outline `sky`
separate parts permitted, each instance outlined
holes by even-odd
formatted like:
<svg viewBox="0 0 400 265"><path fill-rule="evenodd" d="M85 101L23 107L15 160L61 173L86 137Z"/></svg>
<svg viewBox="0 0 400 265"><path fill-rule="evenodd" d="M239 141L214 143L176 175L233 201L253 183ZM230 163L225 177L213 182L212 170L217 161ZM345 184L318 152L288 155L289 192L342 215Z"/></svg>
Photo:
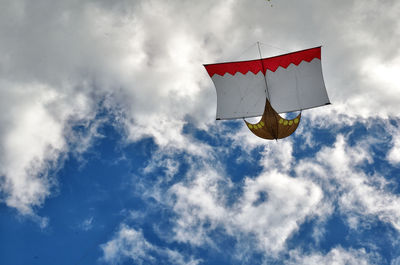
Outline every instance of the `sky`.
<svg viewBox="0 0 400 265"><path fill-rule="evenodd" d="M0 264L61 264L381 264L400 265L400 117L398 113L400 75L400 1L326 0L223 0L185 1L181 0L59 1L0 0ZM258 58L257 40L265 57L322 45L322 69L331 105L304 111L299 128L292 136L278 141L268 141L255 137L241 120L216 121L216 91L202 64Z"/></svg>

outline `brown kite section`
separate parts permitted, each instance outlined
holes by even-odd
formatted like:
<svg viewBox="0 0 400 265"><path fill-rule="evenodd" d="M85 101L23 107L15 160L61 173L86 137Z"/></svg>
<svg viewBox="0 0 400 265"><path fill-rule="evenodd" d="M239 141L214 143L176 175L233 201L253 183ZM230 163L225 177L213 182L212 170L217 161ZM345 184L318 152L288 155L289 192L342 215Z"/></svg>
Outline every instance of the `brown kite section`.
<svg viewBox="0 0 400 265"><path fill-rule="evenodd" d="M263 115L260 121L256 124L252 124L245 121L246 124L251 131L257 136L266 139L281 139L287 137L293 133L297 129L299 122L300 124L301 113L295 118L291 120L287 120L281 117L272 107L270 103L267 98Z"/></svg>

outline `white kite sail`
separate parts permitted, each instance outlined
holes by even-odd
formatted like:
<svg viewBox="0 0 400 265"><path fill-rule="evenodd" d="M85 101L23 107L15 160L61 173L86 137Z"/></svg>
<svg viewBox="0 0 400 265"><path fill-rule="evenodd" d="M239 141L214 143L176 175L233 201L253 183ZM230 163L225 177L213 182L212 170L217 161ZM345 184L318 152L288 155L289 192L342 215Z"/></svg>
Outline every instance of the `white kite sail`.
<svg viewBox="0 0 400 265"><path fill-rule="evenodd" d="M263 115L267 98L271 104L273 109L278 113L282 113L302 110L330 104L323 78L321 63L321 47L317 47L272 57L253 60L211 64L204 65L216 88L217 94L217 119L231 119L253 117Z"/></svg>

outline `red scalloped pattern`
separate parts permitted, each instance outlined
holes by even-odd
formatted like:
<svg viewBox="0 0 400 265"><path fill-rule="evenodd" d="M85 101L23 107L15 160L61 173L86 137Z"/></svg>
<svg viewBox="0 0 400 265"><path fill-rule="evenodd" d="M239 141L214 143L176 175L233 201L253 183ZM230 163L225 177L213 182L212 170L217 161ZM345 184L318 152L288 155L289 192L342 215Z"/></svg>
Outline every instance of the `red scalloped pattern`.
<svg viewBox="0 0 400 265"><path fill-rule="evenodd" d="M321 59L321 47L313 48L295 52L277 56L268 58L246 61L232 62L212 64L204 65L211 78L215 73L222 76L227 73L233 75L239 72L245 74L250 71L255 74L261 71L264 66L264 75L267 69L273 72L279 67L287 68L291 63L298 65L303 61L311 62L315 58Z"/></svg>

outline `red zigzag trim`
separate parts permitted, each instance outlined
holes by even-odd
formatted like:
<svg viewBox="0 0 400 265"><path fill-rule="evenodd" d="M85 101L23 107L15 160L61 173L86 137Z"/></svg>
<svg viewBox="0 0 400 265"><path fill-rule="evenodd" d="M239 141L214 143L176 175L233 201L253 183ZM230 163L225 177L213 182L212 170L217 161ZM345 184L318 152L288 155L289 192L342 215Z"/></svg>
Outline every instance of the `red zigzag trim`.
<svg viewBox="0 0 400 265"><path fill-rule="evenodd" d="M298 65L303 61L311 62L315 58L321 59L321 47L312 48L304 50L290 53L273 57L267 58L262 59L263 67L260 59L246 61L230 62L204 65L211 78L215 73L222 76L227 73L233 75L239 72L245 74L250 71L255 74L261 71L264 66L264 75L267 69L273 72L279 67L287 68L291 63Z"/></svg>

